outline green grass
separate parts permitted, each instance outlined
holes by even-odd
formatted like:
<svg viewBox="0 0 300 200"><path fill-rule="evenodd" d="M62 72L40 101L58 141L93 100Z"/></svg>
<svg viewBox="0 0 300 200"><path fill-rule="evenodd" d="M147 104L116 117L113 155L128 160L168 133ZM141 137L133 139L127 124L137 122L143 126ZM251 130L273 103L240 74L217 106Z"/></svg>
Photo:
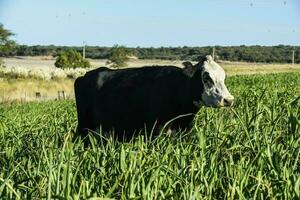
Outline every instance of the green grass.
<svg viewBox="0 0 300 200"><path fill-rule="evenodd" d="M295 73L284 74L241 76L231 76L227 82L227 86L236 98L235 107L223 109L203 108L197 114L192 131L185 133L178 133L172 136L162 133L156 138L151 140L140 136L131 142L122 144L111 139L95 139L99 137L90 136L91 146L86 149L81 141L72 142L72 136L77 124L76 117L75 102L71 100L63 101L51 101L42 103L12 104L0 105L0 198L9 199L39 199L43 198L54 199L86 199L94 197L122 199L300 199L300 73Z"/></svg>

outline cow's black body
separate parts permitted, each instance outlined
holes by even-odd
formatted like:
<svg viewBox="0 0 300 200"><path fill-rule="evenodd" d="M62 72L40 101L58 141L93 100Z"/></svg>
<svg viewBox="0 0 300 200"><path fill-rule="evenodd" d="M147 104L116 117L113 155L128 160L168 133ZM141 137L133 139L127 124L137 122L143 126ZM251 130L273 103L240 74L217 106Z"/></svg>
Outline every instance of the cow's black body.
<svg viewBox="0 0 300 200"><path fill-rule="evenodd" d="M173 66L154 66L152 67L132 68L116 70L112 70L104 67L88 72L85 76L78 78L75 82L75 90L78 118L78 133L83 137L87 135L88 129L92 130L96 130L100 129L104 132L114 133L120 139L124 138L127 139L142 130L150 132L154 129L154 134L165 125L165 123L180 115L188 115L179 118L170 123L172 129L182 130L189 128L195 114L199 108L194 105L192 101L200 101L203 88L201 79L200 70L196 71L192 76L187 75L183 69Z"/></svg>

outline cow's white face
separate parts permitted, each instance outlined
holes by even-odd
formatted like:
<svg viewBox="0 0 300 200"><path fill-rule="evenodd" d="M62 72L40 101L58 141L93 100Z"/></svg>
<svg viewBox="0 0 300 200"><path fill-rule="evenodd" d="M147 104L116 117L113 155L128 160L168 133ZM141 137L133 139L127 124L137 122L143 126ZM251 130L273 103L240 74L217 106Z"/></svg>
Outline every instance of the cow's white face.
<svg viewBox="0 0 300 200"><path fill-rule="evenodd" d="M211 56L206 56L207 60L203 62L201 75L204 88L203 87L204 90L202 94L202 103L206 106L218 107L231 106L233 103L234 98L229 92L224 82L225 80L225 73L223 69L215 62L213 60Z"/></svg>

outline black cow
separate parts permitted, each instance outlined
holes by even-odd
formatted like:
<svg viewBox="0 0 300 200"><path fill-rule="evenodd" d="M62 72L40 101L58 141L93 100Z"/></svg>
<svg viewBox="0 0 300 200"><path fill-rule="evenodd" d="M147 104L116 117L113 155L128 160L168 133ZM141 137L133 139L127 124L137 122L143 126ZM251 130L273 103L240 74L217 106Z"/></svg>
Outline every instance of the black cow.
<svg viewBox="0 0 300 200"><path fill-rule="evenodd" d="M102 67L86 73L83 77L79 77L75 82L75 91L78 119L78 134L85 138L89 130L101 130L106 133L114 133L118 139L129 139L140 131L157 133L167 122L171 121L168 128L179 130L188 130L196 112L197 113L201 105L217 107L232 105L233 97L228 91L224 83L225 75L224 71L218 64L214 62L211 56L207 56L194 66L189 62L183 63L185 67L181 68L173 66L147 66L139 68L130 68L114 70L108 68Z"/></svg>

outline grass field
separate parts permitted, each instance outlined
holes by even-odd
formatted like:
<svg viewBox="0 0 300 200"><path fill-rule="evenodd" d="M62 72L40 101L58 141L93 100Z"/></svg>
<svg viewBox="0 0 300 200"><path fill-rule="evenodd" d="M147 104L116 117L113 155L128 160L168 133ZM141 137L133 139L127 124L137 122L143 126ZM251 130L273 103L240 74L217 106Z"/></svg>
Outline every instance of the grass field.
<svg viewBox="0 0 300 200"><path fill-rule="evenodd" d="M96 136L90 136L91 146L86 149L81 141L72 141L72 137L77 125L75 105L74 100L38 102L22 104L0 104L0 198L7 199L86 199L96 197L118 199L300 199L300 73L284 73L268 75L246 75L229 77L227 85L236 99L234 107L224 109L202 108L196 116L192 130L187 133L178 133L171 136L163 132L156 138L151 140L141 136L128 143L121 143Z"/></svg>
<svg viewBox="0 0 300 200"><path fill-rule="evenodd" d="M0 83L0 103L7 102L12 102L16 101L19 102L23 102L41 100L58 99L58 91L65 91L67 97L74 98L74 79L55 80L47 81L32 79L3 79ZM41 96L40 98L36 98L35 92L40 92Z"/></svg>

